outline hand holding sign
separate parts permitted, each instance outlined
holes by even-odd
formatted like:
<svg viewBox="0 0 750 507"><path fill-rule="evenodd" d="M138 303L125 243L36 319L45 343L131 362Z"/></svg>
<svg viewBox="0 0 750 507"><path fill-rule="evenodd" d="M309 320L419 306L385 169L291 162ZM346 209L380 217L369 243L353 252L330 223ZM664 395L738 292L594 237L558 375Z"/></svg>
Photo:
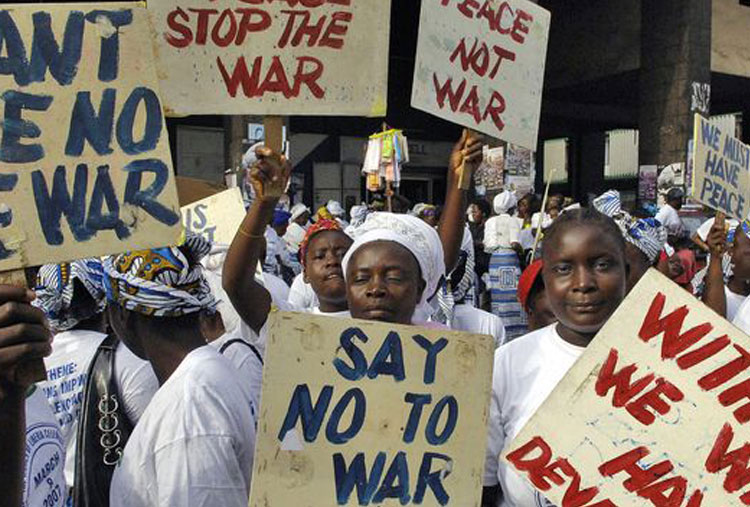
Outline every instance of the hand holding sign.
<svg viewBox="0 0 750 507"><path fill-rule="evenodd" d="M258 199L262 201L278 200L283 195L287 188L291 172L291 166L285 156L273 151L267 147L263 146L256 149L256 155L258 159L251 170L250 179L252 185Z"/></svg>
<svg viewBox="0 0 750 507"><path fill-rule="evenodd" d="M719 212L716 216L713 224L708 234L706 242L712 255L722 255L726 249L726 240L727 236L725 222L724 214Z"/></svg>
<svg viewBox="0 0 750 507"><path fill-rule="evenodd" d="M26 288L0 285L0 397L4 397L12 393L23 393L38 379L33 369L26 366L35 363L51 353L51 336L43 312L29 304L35 297L34 293Z"/></svg>
<svg viewBox="0 0 750 507"><path fill-rule="evenodd" d="M477 133L464 128L461 138L454 146L450 158L449 177L455 179L458 183L459 188L467 190L472 176L481 163L483 154L482 149L482 141Z"/></svg>

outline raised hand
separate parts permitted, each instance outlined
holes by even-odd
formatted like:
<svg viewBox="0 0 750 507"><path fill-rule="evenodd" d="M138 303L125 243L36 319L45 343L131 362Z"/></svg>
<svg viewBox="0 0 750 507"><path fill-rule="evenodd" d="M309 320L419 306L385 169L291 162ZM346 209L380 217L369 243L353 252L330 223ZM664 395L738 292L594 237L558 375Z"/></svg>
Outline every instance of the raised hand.
<svg viewBox="0 0 750 507"><path fill-rule="evenodd" d="M277 201L286 191L291 173L291 165L288 161L285 156L272 150L267 147L263 146L256 149L257 162L252 166L250 174L250 181L256 194L256 198L261 201Z"/></svg>

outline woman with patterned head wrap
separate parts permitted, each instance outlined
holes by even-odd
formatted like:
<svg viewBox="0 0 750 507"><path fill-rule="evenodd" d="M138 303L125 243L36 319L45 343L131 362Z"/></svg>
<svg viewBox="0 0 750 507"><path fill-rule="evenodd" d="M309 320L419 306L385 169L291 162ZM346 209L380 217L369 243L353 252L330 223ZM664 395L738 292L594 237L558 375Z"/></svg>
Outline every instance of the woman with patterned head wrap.
<svg viewBox="0 0 750 507"><path fill-rule="evenodd" d="M496 215L489 219L485 225L484 246L487 253L491 255L489 269L490 280L488 285L492 306L492 312L503 320L505 327L506 339L511 340L527 332L526 318L516 298L517 284L521 273L519 256L523 254L519 241L519 236L521 229L521 222L510 214L517 204L515 196L512 192L506 190L494 197L493 205Z"/></svg>
<svg viewBox="0 0 750 507"><path fill-rule="evenodd" d="M93 413L88 415L89 406L84 399L88 379L102 373L90 369L102 345L115 349L114 368L111 374L118 399L123 403L124 415L132 427L137 423L158 388L158 382L149 363L137 357L114 338L110 339L104 333L106 300L102 278L103 274L101 260L91 258L73 261L69 263L42 266L38 272L35 290L37 297L33 304L44 312L54 333L52 353L45 363L47 368L47 380L40 384L49 402L56 410L66 448L65 479L68 487L72 488L75 483L75 469L78 443L79 421L85 417L96 417ZM86 479L89 484L95 479L90 477ZM109 485L90 485L99 488Z"/></svg>
<svg viewBox="0 0 750 507"><path fill-rule="evenodd" d="M667 231L657 220L649 218L645 219L637 219L621 208L621 202L619 192L615 190L610 190L593 200L593 207L602 213L612 218L619 227L626 242L625 249L626 260L629 268L627 283L627 290L630 291L650 267L655 267L659 260L659 255L667 239Z"/></svg>
<svg viewBox="0 0 750 507"><path fill-rule="evenodd" d="M210 245L199 236L189 236L183 246L124 253L104 260L104 279L109 305L110 322L116 333L135 354L151 362L161 386L130 437L112 480L110 503L113 507L128 505L168 505L193 506L214 505L246 507L248 500L254 448L258 393L252 393L248 382L239 378L231 362L206 343L200 331L200 313L214 311L216 302L199 266L199 259L210 251Z"/></svg>

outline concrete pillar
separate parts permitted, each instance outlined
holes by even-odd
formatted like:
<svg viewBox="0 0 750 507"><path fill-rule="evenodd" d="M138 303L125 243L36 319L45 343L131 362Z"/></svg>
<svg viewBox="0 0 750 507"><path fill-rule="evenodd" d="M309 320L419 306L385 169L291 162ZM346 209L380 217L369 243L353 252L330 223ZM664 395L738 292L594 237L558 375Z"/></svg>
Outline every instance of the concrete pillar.
<svg viewBox="0 0 750 507"><path fill-rule="evenodd" d="M709 115L711 44L711 0L641 0L642 17L639 125L640 134L639 161L641 165L663 165L686 161L688 139L692 138L693 116L694 111Z"/></svg>

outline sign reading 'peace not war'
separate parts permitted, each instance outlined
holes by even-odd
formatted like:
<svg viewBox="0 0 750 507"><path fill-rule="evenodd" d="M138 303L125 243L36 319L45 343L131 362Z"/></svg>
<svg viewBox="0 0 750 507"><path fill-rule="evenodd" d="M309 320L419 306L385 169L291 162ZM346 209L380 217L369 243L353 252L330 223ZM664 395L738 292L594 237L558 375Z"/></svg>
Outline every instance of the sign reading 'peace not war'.
<svg viewBox="0 0 750 507"><path fill-rule="evenodd" d="M384 116L387 102L387 75L390 14L390 0L212 0L159 0L147 2L156 29L161 83L167 109L177 114L210 114L341 115Z"/></svg>
<svg viewBox="0 0 750 507"><path fill-rule="evenodd" d="M335 505L444 505L479 506L494 346L491 337L392 324L289 313L273 313L270 322L250 507L285 506L329 507Z"/></svg>
<svg viewBox="0 0 750 507"><path fill-rule="evenodd" d="M591 342L584 353L513 442L504 456L510 467L527 479L555 505L600 506L712 507L750 504L750 441L748 427L750 420L750 349L748 337L655 270L650 270Z"/></svg>
<svg viewBox="0 0 750 507"><path fill-rule="evenodd" d="M700 115L696 114L694 128L694 152L692 195L699 202L740 221L744 220L750 212L750 147L734 137L734 132L722 132L720 127Z"/></svg>
<svg viewBox="0 0 750 507"><path fill-rule="evenodd" d="M159 98L147 10L132 4L114 4L4 5L0 11L0 103L2 110L0 138L0 270L107 254L135 247L146 248L177 243L181 226L167 137Z"/></svg>
<svg viewBox="0 0 750 507"><path fill-rule="evenodd" d="M422 2L418 44L411 105L416 108L453 122L532 150L536 149L550 18L549 12L526 0L431 0Z"/></svg>

